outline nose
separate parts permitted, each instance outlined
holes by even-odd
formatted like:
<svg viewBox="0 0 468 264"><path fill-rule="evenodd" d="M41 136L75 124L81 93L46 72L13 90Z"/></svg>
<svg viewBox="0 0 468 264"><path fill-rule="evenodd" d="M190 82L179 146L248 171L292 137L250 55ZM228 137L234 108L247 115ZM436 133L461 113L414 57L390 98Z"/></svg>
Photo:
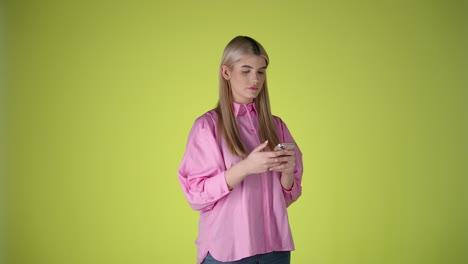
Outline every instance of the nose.
<svg viewBox="0 0 468 264"><path fill-rule="evenodd" d="M255 80L251 80L251 84L253 85L257 85L258 81L257 79L253 79Z"/></svg>

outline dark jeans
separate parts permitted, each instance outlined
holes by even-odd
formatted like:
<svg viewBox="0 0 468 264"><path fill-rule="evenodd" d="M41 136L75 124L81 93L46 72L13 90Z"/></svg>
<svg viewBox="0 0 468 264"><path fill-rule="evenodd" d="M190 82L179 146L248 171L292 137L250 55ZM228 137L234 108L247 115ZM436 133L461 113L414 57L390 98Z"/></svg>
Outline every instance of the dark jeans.
<svg viewBox="0 0 468 264"><path fill-rule="evenodd" d="M290 251L277 251L269 253L256 255L242 259L237 261L229 262L221 262L214 259L209 253L202 263L203 264L290 264Z"/></svg>

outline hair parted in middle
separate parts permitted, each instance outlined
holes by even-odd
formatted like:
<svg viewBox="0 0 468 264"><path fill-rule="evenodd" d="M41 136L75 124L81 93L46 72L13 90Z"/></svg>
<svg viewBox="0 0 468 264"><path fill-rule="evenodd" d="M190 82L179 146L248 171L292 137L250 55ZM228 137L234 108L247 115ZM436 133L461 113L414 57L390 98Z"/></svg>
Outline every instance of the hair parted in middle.
<svg viewBox="0 0 468 264"><path fill-rule="evenodd" d="M233 105L234 100L230 82L223 77L221 70L223 64L231 69L235 63L242 59L244 56L255 55L263 57L266 62L267 67L269 63L269 58L263 46L255 40L246 36L237 36L228 43L224 50L219 73L219 100L216 109L218 116L218 130L224 138L231 153L240 157L244 157L248 154L241 140L236 120L233 111ZM280 143L271 112L266 78L257 97L253 100L258 113L259 125L259 134L261 142L268 140L268 146L272 151L276 145Z"/></svg>

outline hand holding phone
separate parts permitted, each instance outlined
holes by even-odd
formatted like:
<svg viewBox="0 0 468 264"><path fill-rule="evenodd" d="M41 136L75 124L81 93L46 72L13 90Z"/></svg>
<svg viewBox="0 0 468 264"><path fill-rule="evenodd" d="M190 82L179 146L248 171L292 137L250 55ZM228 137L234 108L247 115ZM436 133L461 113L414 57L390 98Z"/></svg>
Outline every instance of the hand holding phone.
<svg viewBox="0 0 468 264"><path fill-rule="evenodd" d="M281 151L281 153L278 157L280 158L281 162L275 167L272 169L278 171L290 173L290 171L293 171L294 167L294 159L295 161L294 153L290 153L296 148L296 144L294 143L279 143L274 149L274 151ZM275 159L276 162L279 159Z"/></svg>

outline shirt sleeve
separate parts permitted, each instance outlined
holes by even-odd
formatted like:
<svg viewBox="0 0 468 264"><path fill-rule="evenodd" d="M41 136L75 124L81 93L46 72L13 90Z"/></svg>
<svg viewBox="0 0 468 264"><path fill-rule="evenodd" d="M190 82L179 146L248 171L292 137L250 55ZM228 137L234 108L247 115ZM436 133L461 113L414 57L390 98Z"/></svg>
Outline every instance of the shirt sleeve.
<svg viewBox="0 0 468 264"><path fill-rule="evenodd" d="M302 180L303 168L302 153L299 148L297 144L296 145L295 152L295 156L294 181L293 185L290 190L282 189L286 204L288 206L290 205L300 197L302 193L302 186L301 184ZM296 143L288 129L285 123L279 118L277 118L277 123L279 126L280 132L279 130L281 141L284 142L291 142Z"/></svg>
<svg viewBox="0 0 468 264"><path fill-rule="evenodd" d="M194 210L203 211L211 210L215 203L229 193L224 173L226 169L222 153L217 139L215 135L215 122L208 117L202 116L195 121L189 135L184 155L178 171L178 178L187 200L190 205Z"/></svg>

